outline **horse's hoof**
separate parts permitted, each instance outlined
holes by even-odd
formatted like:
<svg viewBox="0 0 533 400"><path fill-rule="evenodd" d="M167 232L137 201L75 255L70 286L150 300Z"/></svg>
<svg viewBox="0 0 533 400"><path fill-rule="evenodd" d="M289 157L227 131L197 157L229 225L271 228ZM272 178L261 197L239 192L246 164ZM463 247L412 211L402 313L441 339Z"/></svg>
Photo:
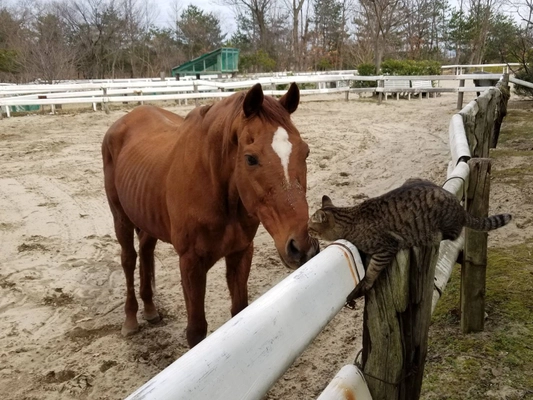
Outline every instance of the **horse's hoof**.
<svg viewBox="0 0 533 400"><path fill-rule="evenodd" d="M155 313L155 315L145 315L144 317L147 322L151 324L156 324L160 322L161 322L162 319L158 313Z"/></svg>
<svg viewBox="0 0 533 400"><path fill-rule="evenodd" d="M133 327L128 327L125 325L123 325L121 331L122 336L125 337L131 336L138 332L139 331L139 327L138 325Z"/></svg>

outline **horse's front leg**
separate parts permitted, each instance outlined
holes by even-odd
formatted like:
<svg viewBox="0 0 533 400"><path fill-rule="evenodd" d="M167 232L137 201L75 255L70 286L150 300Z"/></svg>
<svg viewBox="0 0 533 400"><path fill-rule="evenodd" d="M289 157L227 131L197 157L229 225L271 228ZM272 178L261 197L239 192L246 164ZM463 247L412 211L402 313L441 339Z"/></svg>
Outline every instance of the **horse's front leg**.
<svg viewBox="0 0 533 400"><path fill-rule="evenodd" d="M248 304L248 296L247 285L253 253L253 241L245 250L231 254L225 257L226 265L226 278L232 302L231 313L234 316L245 308Z"/></svg>
<svg viewBox="0 0 533 400"><path fill-rule="evenodd" d="M205 313L206 275L211 266L195 254L185 254L180 257L180 268L182 284L187 312L188 321L186 331L187 342L190 348L192 348L206 337L207 331L207 323Z"/></svg>

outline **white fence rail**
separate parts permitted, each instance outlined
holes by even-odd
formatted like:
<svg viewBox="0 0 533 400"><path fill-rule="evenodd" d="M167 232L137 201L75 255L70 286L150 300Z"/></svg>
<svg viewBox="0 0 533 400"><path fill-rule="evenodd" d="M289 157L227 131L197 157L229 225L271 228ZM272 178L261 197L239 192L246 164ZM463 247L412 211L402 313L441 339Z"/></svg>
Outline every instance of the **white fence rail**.
<svg viewBox="0 0 533 400"><path fill-rule="evenodd" d="M518 63L501 63L497 64L481 64L459 65L445 65L440 68L444 70L447 69L452 69L457 74L462 74L465 69L473 68L478 69L482 71L486 68L502 68L502 73L509 73L510 67L518 67L522 64Z"/></svg>
<svg viewBox="0 0 533 400"><path fill-rule="evenodd" d="M261 399L268 390L344 305L347 296L364 275L364 269L357 249L348 241L337 241L331 245L262 296L128 397L128 400L154 399L167 400ZM352 374L343 377L353 383L357 393L365 393L366 383ZM367 397L356 397L362 400L371 399ZM333 399L327 395L321 399Z"/></svg>
<svg viewBox="0 0 533 400"><path fill-rule="evenodd" d="M509 77L509 81L515 84L523 86L528 88L533 89L533 83L518 79L514 77Z"/></svg>
<svg viewBox="0 0 533 400"><path fill-rule="evenodd" d="M259 82L264 86L266 95L283 95L285 90L276 90L276 85L286 85L294 82L302 84L315 84L317 89L301 89L301 95L337 93L346 93L346 99L349 92L384 92L384 81L408 80L413 81L439 81L477 79L499 79L499 74L432 75L426 76L358 76L351 72L345 73L322 75L303 75L262 77L237 81L209 80L189 80L185 81L169 80L150 81L144 80L126 80L106 82L93 82L63 83L48 85L0 85L0 114L11 115L11 108L18 106L42 105L91 104L95 111L97 103L104 105L111 103L155 101L218 98L229 96L234 91L248 88ZM447 92L463 92L482 91L488 88L470 87L442 88L436 87L428 90ZM365 81L376 82L376 87L366 88L349 88L354 81ZM325 87L328 82L332 83L331 88Z"/></svg>

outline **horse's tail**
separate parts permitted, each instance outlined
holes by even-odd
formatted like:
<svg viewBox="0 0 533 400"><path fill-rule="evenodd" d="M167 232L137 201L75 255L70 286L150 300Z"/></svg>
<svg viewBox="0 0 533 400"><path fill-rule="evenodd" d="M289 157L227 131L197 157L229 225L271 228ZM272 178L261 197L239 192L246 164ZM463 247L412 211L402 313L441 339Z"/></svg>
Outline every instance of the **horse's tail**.
<svg viewBox="0 0 533 400"><path fill-rule="evenodd" d="M483 218L475 217L467 213L466 217L465 226L472 229L479 231L488 231L496 229L501 227L505 225L511 221L512 217L510 214L499 214Z"/></svg>

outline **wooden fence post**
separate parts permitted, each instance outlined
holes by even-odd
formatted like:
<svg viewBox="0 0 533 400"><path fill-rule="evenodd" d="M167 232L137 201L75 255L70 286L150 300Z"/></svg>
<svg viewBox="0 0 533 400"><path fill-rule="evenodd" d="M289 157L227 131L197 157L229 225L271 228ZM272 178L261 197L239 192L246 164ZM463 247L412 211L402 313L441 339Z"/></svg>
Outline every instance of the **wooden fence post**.
<svg viewBox="0 0 533 400"><path fill-rule="evenodd" d="M485 158L489 158L489 146L495 118L496 106L495 91L491 91L479 97L474 101L470 102L459 114L463 117L465 132L470 149L472 158L478 157Z"/></svg>
<svg viewBox="0 0 533 400"><path fill-rule="evenodd" d="M484 330L486 273L487 259L487 232L480 232L466 228L465 235L464 252L461 273L461 325L463 333L478 332ZM488 215L489 204L491 160L487 158L473 158L468 161L470 172L467 196L467 211L477 217L484 217Z"/></svg>
<svg viewBox="0 0 533 400"><path fill-rule="evenodd" d="M490 184L490 175L491 163L489 157L489 148L494 139L494 129L502 99L501 90L491 89L466 106L461 112L472 158L469 162L470 172L466 203L468 212L478 217L484 217L488 215ZM484 327L485 307L485 289L487 254L487 242L488 234L484 232L477 232L466 228L461 275L461 298L460 302L461 316L461 325L463 333L483 331Z"/></svg>
<svg viewBox="0 0 533 400"><path fill-rule="evenodd" d="M349 101L349 93L351 84L349 79L347 82L348 88L348 89L345 93L345 101Z"/></svg>
<svg viewBox="0 0 533 400"><path fill-rule="evenodd" d="M378 94L378 105L380 105L382 101L383 97L383 93L381 90ZM382 78L381 80L377 80L377 85L378 89L379 87L383 88L384 86L384 81Z"/></svg>
<svg viewBox="0 0 533 400"><path fill-rule="evenodd" d="M197 82L193 82L193 87L194 93L198 93L199 92ZM197 107L199 104L198 98L196 96L195 101L195 106ZM197 78L199 75L200 74L197 74Z"/></svg>
<svg viewBox="0 0 533 400"><path fill-rule="evenodd" d="M415 248L399 252L392 265L383 271L371 291L365 296L362 361L363 370L373 399L401 400L417 400L420 394L426 357L428 333L430 323L435 270L439 246Z"/></svg>
<svg viewBox="0 0 533 400"><path fill-rule="evenodd" d="M464 92L458 92L457 105L457 110L461 110L463 106L461 105L463 104ZM462 78L459 82L459 87L464 87L465 85L465 80L463 79Z"/></svg>
<svg viewBox="0 0 533 400"><path fill-rule="evenodd" d="M503 77L502 81L497 84L496 87L500 92L499 100L496 106L496 114L495 119L494 126L491 138L490 148L496 148L499 136L501 125L503 120L507 113L507 106L510 95L509 76L506 72Z"/></svg>
<svg viewBox="0 0 533 400"><path fill-rule="evenodd" d="M108 104L107 103L107 89L105 86L103 89L102 107L106 114L108 114L110 113Z"/></svg>

